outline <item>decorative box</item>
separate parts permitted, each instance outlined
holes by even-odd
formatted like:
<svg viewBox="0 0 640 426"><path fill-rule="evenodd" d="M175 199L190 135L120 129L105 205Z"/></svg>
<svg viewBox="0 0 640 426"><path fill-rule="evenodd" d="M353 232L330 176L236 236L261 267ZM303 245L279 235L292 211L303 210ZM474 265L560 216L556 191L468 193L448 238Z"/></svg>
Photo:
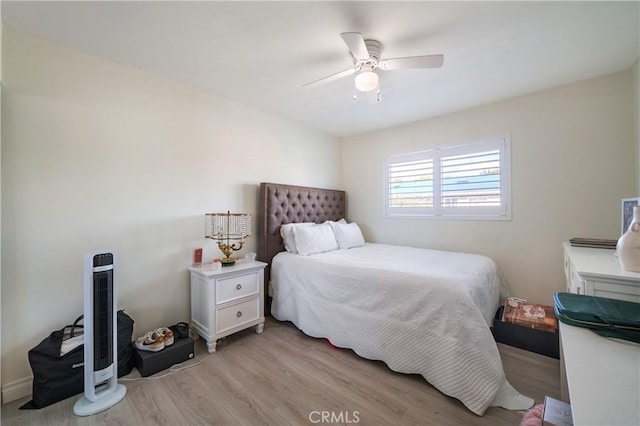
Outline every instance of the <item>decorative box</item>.
<svg viewBox="0 0 640 426"><path fill-rule="evenodd" d="M508 322L502 321L504 306L501 306L496 313L493 323L492 332L496 342L502 343L554 358L559 359L559 336L557 329L553 332L520 325Z"/></svg>

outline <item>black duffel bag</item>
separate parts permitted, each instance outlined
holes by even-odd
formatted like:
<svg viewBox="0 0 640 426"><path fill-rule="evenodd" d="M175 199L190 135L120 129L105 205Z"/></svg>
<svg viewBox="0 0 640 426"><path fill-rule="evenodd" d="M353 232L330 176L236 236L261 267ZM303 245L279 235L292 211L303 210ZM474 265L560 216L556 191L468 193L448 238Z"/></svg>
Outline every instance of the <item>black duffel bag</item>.
<svg viewBox="0 0 640 426"><path fill-rule="evenodd" d="M72 339L82 325L78 323L84 318L80 316L74 323L60 330L55 331L28 352L28 356L33 375L32 400L23 405L19 409L39 409L83 392L84 388L84 345L81 344L63 355L60 356L65 330ZM121 309L117 314L117 340L118 378L130 373L135 363L133 343L131 344L134 320Z"/></svg>

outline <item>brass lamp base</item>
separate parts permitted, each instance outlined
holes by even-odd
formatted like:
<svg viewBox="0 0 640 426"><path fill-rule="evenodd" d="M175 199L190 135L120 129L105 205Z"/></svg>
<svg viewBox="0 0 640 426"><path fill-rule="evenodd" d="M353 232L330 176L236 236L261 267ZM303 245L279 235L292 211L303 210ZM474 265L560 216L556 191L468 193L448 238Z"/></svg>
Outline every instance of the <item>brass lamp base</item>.
<svg viewBox="0 0 640 426"><path fill-rule="evenodd" d="M229 266L233 266L235 263L235 259L234 259L230 257L228 258L221 258L220 261L222 267Z"/></svg>
<svg viewBox="0 0 640 426"><path fill-rule="evenodd" d="M237 251L241 249L243 245L243 241L241 241L236 244L226 244L222 241L218 241L218 246L224 255L224 257L220 259L220 261L223 267L228 266L233 266L235 263L235 259L231 255L232 251Z"/></svg>

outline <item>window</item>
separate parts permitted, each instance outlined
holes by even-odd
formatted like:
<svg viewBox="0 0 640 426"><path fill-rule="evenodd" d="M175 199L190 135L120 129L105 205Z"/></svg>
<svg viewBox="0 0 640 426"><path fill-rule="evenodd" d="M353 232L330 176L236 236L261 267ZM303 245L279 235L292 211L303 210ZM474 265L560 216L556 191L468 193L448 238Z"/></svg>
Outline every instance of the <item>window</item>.
<svg viewBox="0 0 640 426"><path fill-rule="evenodd" d="M385 217L439 217L469 219L483 219L506 220L510 219L510 140L509 136L497 136L462 145L440 147L430 150L394 155L385 161Z"/></svg>

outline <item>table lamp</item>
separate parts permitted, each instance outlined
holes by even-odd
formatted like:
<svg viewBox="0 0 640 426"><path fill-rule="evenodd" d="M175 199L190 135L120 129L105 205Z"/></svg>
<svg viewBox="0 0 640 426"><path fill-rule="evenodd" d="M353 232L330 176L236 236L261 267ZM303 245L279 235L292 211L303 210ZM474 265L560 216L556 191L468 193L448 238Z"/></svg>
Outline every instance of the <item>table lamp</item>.
<svg viewBox="0 0 640 426"><path fill-rule="evenodd" d="M225 213L209 213L205 214L205 237L216 241L219 248L225 257L220 259L222 266L231 266L235 264L235 260L231 255L232 251L237 251L243 248L244 239L251 235L251 215L244 213L231 213L228 211Z"/></svg>

